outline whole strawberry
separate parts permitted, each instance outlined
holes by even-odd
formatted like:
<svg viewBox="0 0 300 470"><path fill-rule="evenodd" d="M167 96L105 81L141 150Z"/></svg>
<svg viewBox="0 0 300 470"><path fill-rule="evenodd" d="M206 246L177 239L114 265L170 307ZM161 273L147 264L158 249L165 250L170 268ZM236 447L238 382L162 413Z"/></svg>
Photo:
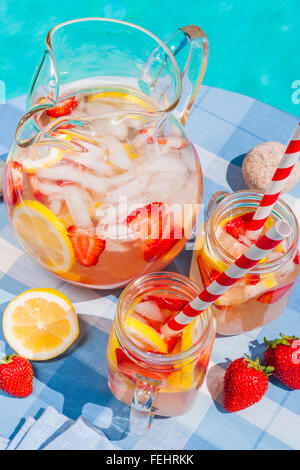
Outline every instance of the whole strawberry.
<svg viewBox="0 0 300 470"><path fill-rule="evenodd" d="M254 362L250 357L245 355L245 358L240 358L233 361L228 367L225 373L224 379L223 398L223 403L224 407L227 412L236 412L252 405L261 400L268 388L268 377L273 370L273 367L268 367L266 368L260 365L258 357Z"/></svg>
<svg viewBox="0 0 300 470"><path fill-rule="evenodd" d="M295 336L287 336L280 334L281 337L269 342L265 337L264 341L267 348L264 353L264 358L265 364L274 367L274 376L288 387L295 390L300 388L300 339Z"/></svg>
<svg viewBox="0 0 300 470"><path fill-rule="evenodd" d="M27 359L17 355L10 356L6 356L0 359L0 388L7 393L17 397L26 397L32 393L33 389L33 371L32 367L30 363Z"/></svg>

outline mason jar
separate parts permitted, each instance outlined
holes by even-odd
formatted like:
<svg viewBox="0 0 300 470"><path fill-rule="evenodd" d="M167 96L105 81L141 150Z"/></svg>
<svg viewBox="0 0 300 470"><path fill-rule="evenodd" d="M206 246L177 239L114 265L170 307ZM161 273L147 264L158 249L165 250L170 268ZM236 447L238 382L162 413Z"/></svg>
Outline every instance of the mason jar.
<svg viewBox="0 0 300 470"><path fill-rule="evenodd" d="M267 229L276 221L282 220L288 223L291 229L290 236L285 240L265 259L256 266L216 301L212 308L217 322L217 333L224 335L237 334L264 326L279 317L284 311L288 302L291 292L299 274L299 254L297 250L298 238L298 223L295 215L289 206L282 199L278 199L266 224ZM207 287L210 283L245 251L242 235L238 241L223 229L227 223L237 217L248 213L244 220L251 218L251 212L255 211L259 204L262 194L256 191L242 190L232 194L224 193L217 193L213 195L209 204L208 215L202 235L202 241L198 239L196 244L198 248L195 255L197 262L198 270L194 271L193 279L201 286Z"/></svg>
<svg viewBox="0 0 300 470"><path fill-rule="evenodd" d="M154 414L165 416L176 416L184 414L192 408L195 402L198 390L204 380L213 346L215 335L215 323L211 308L204 312L183 330L172 353L148 352L139 341L133 341L128 332L126 320L135 302L144 295L161 295L191 301L199 294L199 287L192 281L184 276L169 272L159 272L142 276L133 281L123 292L118 301L117 310L110 334L107 351L109 386L115 398L131 406L131 430L137 434L145 434L149 428Z"/></svg>

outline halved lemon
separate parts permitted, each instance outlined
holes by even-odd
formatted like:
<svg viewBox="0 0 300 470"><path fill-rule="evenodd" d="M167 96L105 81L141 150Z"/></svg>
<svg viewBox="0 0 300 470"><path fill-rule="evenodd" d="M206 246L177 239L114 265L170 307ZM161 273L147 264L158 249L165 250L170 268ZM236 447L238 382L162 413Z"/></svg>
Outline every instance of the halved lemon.
<svg viewBox="0 0 300 470"><path fill-rule="evenodd" d="M52 166L59 162L63 157L63 151L53 146L51 147L46 145L42 146L43 145L36 144L30 148L30 152L24 155L26 156L20 160L23 166L24 171L31 174L41 169L47 168Z"/></svg>
<svg viewBox="0 0 300 470"><path fill-rule="evenodd" d="M137 344L145 347L145 348L149 347L154 350L158 351L162 353L167 353L167 345L156 331L150 326L129 315L125 320L125 324L126 330L128 334L134 342L136 340Z"/></svg>
<svg viewBox="0 0 300 470"><path fill-rule="evenodd" d="M12 215L12 226L21 245L45 268L55 273L64 273L70 270L75 261L74 252L72 245L65 228L61 221L52 213L52 211L37 201L25 200L16 205Z"/></svg>
<svg viewBox="0 0 300 470"><path fill-rule="evenodd" d="M69 299L63 294L53 289L43 288L38 289L31 289L26 291L14 298L6 308L3 315L3 333L8 343L18 354L31 360L46 360L57 356L63 352L72 344L79 334L78 320L73 306Z"/></svg>

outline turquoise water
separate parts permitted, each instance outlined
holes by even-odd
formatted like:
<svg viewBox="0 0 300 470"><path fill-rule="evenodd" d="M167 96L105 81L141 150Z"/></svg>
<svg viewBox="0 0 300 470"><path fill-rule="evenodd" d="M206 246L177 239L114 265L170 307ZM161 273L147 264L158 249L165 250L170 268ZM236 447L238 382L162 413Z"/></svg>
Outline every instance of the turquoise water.
<svg viewBox="0 0 300 470"><path fill-rule="evenodd" d="M5 82L7 99L26 93L33 71L43 49L45 37L49 29L58 23L71 19L90 16L110 17L136 23L150 30L163 39L179 27L189 24L197 24L205 30L210 42L210 56L206 75L204 80L205 84L245 94L296 115L300 117L300 95L292 85L300 87L299 46L300 16L298 10L299 0L252 0L248 2L241 0L112 0L0 0L0 80ZM294 104L292 98L294 92Z"/></svg>

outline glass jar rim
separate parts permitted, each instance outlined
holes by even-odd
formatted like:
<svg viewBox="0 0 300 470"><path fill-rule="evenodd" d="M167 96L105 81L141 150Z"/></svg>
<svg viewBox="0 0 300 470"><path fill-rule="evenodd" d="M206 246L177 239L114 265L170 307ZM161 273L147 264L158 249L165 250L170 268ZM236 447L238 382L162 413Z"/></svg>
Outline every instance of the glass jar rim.
<svg viewBox="0 0 300 470"><path fill-rule="evenodd" d="M171 61L174 71L175 77L176 75L177 91L175 97L172 103L164 109L160 109L158 113L167 113L173 110L177 105L179 101L181 96L182 86L182 82L180 70L176 59L171 50L167 47L165 43L160 40L156 35L144 28L133 23L128 22L120 20L110 18L96 17L85 17L66 21L58 24L52 28L51 28L46 37L46 45L53 57L54 57L52 45L52 40L55 33L60 29L68 25L86 21L95 21L120 24L127 26L142 32L153 39L157 44L158 46L163 48L165 52Z"/></svg>
<svg viewBox="0 0 300 470"><path fill-rule="evenodd" d="M217 225L219 219L226 213L225 209L227 204L231 206L227 209L230 210L237 207L232 207L232 202L240 197L240 199L245 201L246 197L249 196L249 204L245 207L254 209L259 205L262 195L264 194L257 190L244 189L225 195L210 214L205 233L206 243L207 241L207 237L212 234L214 248L224 263L229 265L235 261L235 258L230 255L226 250L224 250L218 241L214 236L214 232L213 228ZM251 273L262 273L280 268L284 265L296 254L299 230L298 220L290 206L282 199L278 198L272 209L271 215L275 213L278 217L278 210L280 210L286 218L285 221L288 222L291 228L291 233L289 237L289 246L287 251L273 261L258 264L251 269ZM254 205L254 199L258 203ZM250 205L250 200L252 200L252 205Z"/></svg>
<svg viewBox="0 0 300 470"><path fill-rule="evenodd" d="M200 293L201 289L195 282L183 275L177 273L165 271L146 274L135 279L124 289L119 298L113 327L117 340L124 351L124 344L126 352L133 356L132 359L136 362L140 361L144 364L147 363L152 366L166 366L175 363L185 365L194 361L199 354L204 344L211 329L213 318L213 314L210 307L204 312L203 317L206 321L200 338L195 345L185 351L174 354L162 354L143 351L130 339L122 322L123 302L133 289L147 280L154 280L156 277L158 281L176 280L183 285L184 283L194 290L195 296ZM142 288L139 293L143 292Z"/></svg>

